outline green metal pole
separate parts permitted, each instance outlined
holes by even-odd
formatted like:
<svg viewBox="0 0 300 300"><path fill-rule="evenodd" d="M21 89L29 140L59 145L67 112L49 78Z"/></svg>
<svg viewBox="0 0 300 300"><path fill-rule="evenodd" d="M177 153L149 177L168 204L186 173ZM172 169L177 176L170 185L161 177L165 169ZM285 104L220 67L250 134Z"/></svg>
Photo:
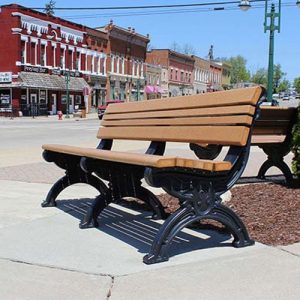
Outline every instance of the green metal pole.
<svg viewBox="0 0 300 300"><path fill-rule="evenodd" d="M269 14L270 20L270 24L269 31L270 29L269 48L269 54L268 73L267 92L267 100L268 102L272 102L273 94L273 88L274 60L274 41L275 21L275 4L271 4L271 13Z"/></svg>

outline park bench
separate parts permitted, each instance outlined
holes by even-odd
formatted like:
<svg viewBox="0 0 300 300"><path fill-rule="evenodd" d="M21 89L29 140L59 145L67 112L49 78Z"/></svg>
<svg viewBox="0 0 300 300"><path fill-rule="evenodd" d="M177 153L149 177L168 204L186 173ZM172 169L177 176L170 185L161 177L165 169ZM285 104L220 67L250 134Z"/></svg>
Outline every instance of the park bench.
<svg viewBox="0 0 300 300"><path fill-rule="evenodd" d="M43 145L45 161L54 163L66 171L66 175L57 181L50 190L42 206L56 206L55 199L62 190L75 183L82 182L93 186L101 193L95 199L80 224L81 228L98 226L97 218L101 211L112 202L116 202L125 197L134 197L146 202L154 212L152 217L166 219L156 235L149 252L143 259L144 263L150 264L168 260L168 249L175 235L186 226L203 219L210 219L218 221L225 225L233 237L233 247L245 247L253 244L244 225L238 216L230 209L222 204L220 196L232 187L242 174L248 160L253 124L259 112L259 104L264 90L260 87L255 87L228 91L147 101L122 103L109 106L106 111L97 135L101 141L96 149L72 146L51 144ZM167 142L214 144L230 147L223 161L194 159L164 154ZM155 195L140 185L143 177L150 186L163 188L167 193L179 199L180 207L177 211L167 217L162 205ZM144 153L131 153L112 150L113 141L120 139L149 141L149 146ZM108 181L106 185L102 180Z"/></svg>
<svg viewBox="0 0 300 300"><path fill-rule="evenodd" d="M291 151L292 129L297 119L297 108L291 107L261 106L259 118L254 122L254 128L251 141L251 145L260 147L264 151L267 156L266 160L260 167L257 177L260 179L265 179L266 172L272 167L277 167L283 174L288 185L293 183L293 176L289 167L284 161L284 157ZM219 145L207 145L191 144L191 148L200 159L215 159L220 153L223 148Z"/></svg>

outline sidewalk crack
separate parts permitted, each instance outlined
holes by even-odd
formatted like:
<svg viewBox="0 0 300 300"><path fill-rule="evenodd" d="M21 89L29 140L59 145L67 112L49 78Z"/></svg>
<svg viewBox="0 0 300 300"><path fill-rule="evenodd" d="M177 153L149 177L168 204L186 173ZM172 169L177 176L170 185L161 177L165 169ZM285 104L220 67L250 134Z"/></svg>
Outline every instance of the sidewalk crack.
<svg viewBox="0 0 300 300"><path fill-rule="evenodd" d="M115 277L114 276L110 276L111 278L111 282L110 287L107 294L106 300L109 300L112 294L112 291L114 284Z"/></svg>

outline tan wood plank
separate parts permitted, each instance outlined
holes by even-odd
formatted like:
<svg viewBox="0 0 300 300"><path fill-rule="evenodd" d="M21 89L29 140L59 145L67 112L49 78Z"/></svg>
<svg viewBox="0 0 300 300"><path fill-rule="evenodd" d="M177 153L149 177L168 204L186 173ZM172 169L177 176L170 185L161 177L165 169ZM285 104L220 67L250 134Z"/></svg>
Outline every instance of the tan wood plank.
<svg viewBox="0 0 300 300"><path fill-rule="evenodd" d="M105 139L120 139L137 140L160 141L186 142L191 143L204 143L211 144L234 145L242 146L246 144L249 132L249 128L244 126L167 126L161 126L157 127L153 126L148 126L146 127L139 127L135 128L131 127L103 127L99 129L97 137Z"/></svg>
<svg viewBox="0 0 300 300"><path fill-rule="evenodd" d="M273 143L282 143L285 139L286 136L284 135L252 135L251 142L252 145L259 145Z"/></svg>
<svg viewBox="0 0 300 300"><path fill-rule="evenodd" d="M192 117L201 116L230 116L234 115L243 114L253 115L255 111L255 107L250 105L240 105L236 106L225 106L210 108L201 108L191 109L173 110L163 111L147 112L143 112L120 114L105 114L102 120L114 120L137 119L162 118Z"/></svg>
<svg viewBox="0 0 300 300"><path fill-rule="evenodd" d="M179 118L153 119L140 119L118 120L102 120L101 125L106 127L111 126L146 126L153 125L157 126L170 125L179 125L183 126L190 125L237 125L235 124L242 125L251 125L253 118L249 116L245 115L237 115L233 116L209 117L201 117Z"/></svg>
<svg viewBox="0 0 300 300"><path fill-rule="evenodd" d="M290 108L282 107L261 107L261 114L258 120L286 120L290 121L292 117L295 113L297 110L297 108L293 108L289 107Z"/></svg>
<svg viewBox="0 0 300 300"><path fill-rule="evenodd" d="M273 127L267 128L258 128L254 127L253 131L253 135L285 135L287 131L287 129L285 128L271 128Z"/></svg>
<svg viewBox="0 0 300 300"><path fill-rule="evenodd" d="M51 144L47 144L42 146L44 150L73 155L93 158L108 161L130 164L160 168L176 167L191 168L199 169L212 172L223 171L230 170L232 166L230 162L222 161L215 161L205 160L191 159L173 156L163 156L144 154L133 153L112 151L78 147L72 146Z"/></svg>
<svg viewBox="0 0 300 300"><path fill-rule="evenodd" d="M262 87L252 87L250 88L236 89L227 91L223 91L211 93L201 94L186 96L175 97L164 99L153 100L149 100L137 102L130 102L118 104L110 105L107 109L108 114L118 113L139 112L147 112L161 110L177 109L206 107L214 107L231 105L246 104L256 105L257 102L262 92Z"/></svg>

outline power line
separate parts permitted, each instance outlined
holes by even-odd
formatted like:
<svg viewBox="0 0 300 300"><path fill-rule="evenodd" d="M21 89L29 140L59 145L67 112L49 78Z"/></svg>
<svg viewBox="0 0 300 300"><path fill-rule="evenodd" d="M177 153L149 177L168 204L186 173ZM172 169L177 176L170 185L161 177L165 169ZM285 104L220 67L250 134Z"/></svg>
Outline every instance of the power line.
<svg viewBox="0 0 300 300"><path fill-rule="evenodd" d="M120 10L139 9L143 9L164 8L172 8L193 7L208 6L221 5L238 4L241 2L239 1L224 1L220 2L201 3L179 4L154 5L136 6L125 6L103 7L55 7L54 10ZM39 10L43 10L46 8L44 7L30 7L32 9ZM258 2L265 2L265 0L252 0L251 3Z"/></svg>
<svg viewBox="0 0 300 300"><path fill-rule="evenodd" d="M140 16L163 15L189 13L207 12L222 11L228 11L239 10L239 6L230 6L228 7L222 7L200 8L187 9L159 10L155 10L144 12L139 11L127 12L109 13L111 14L103 13L105 14L79 15L72 15L62 16L62 18L70 19L72 20L81 19L85 19L103 17L103 18L108 17L125 17ZM284 7L289 7L294 6L294 2L288 2L290 3L285 3L281 5ZM252 5L252 9L257 9L262 8L265 6L261 4L256 4L258 5Z"/></svg>

